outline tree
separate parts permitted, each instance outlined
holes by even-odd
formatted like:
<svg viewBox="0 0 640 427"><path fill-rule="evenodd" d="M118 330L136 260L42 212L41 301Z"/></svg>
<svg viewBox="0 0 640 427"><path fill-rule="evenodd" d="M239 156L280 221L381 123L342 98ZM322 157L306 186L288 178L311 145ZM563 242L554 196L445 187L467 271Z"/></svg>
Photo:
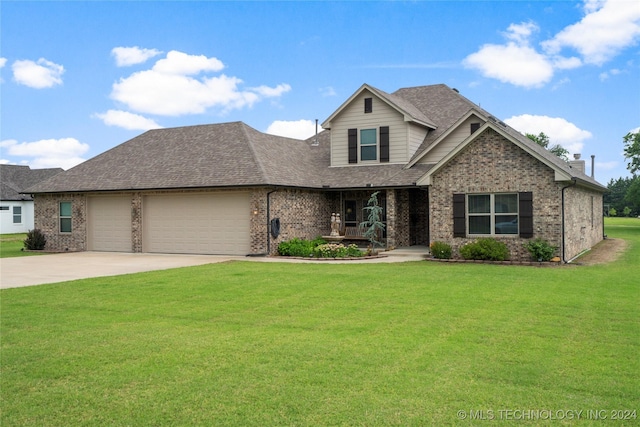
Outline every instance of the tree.
<svg viewBox="0 0 640 427"><path fill-rule="evenodd" d="M530 139L557 156L565 161L569 161L568 155L569 151L560 145L556 144L549 149L549 144L550 140L548 136L542 132L537 135L527 133L526 136Z"/></svg>
<svg viewBox="0 0 640 427"><path fill-rule="evenodd" d="M630 208L630 212L628 216L640 216L640 176L635 176L632 181L627 190L624 197L624 201L626 205Z"/></svg>
<svg viewBox="0 0 640 427"><path fill-rule="evenodd" d="M634 176L638 172L640 172L640 130L635 132L630 132L622 138L625 146L624 151L625 159L629 160L627 167Z"/></svg>
<svg viewBox="0 0 640 427"><path fill-rule="evenodd" d="M385 226L382 222L382 217L383 209L378 202L378 191L375 191L370 197L364 210L367 210L367 220L362 222L360 226L366 228L364 235L370 242L370 250L374 252L376 245L382 246L382 243L377 240L380 235L381 237Z"/></svg>

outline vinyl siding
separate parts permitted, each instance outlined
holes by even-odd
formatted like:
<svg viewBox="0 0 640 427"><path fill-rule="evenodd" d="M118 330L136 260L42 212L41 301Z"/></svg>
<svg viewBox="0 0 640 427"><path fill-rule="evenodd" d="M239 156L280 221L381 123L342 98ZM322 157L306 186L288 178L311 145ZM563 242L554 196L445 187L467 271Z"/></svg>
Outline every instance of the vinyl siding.
<svg viewBox="0 0 640 427"><path fill-rule="evenodd" d="M402 115L368 91L363 91L351 104L347 105L339 115L332 120L331 135L331 166L348 166L348 129L358 129L358 143L359 145L360 129L377 129L381 126L389 126L390 137L389 146L389 163L400 163L408 161L407 154L407 126ZM364 98L372 98L373 108L373 113L364 113ZM362 164L370 164L373 162L358 162ZM379 147L379 130L377 142ZM360 147L358 146L358 156Z"/></svg>
<svg viewBox="0 0 640 427"><path fill-rule="evenodd" d="M418 126L414 124L409 124L407 129L408 135L408 157L407 161L413 156L423 142L428 130L422 127Z"/></svg>
<svg viewBox="0 0 640 427"><path fill-rule="evenodd" d="M438 162L468 137L472 134L470 129L471 123L484 123L481 119L475 116L472 116L466 120L450 133L435 146L421 159L419 163L434 164Z"/></svg>

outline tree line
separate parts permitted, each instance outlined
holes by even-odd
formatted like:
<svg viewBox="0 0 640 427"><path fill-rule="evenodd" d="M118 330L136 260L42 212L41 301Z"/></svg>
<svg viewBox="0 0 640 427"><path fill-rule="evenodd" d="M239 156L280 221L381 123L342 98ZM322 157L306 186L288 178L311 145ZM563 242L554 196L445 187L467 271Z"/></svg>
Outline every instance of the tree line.
<svg viewBox="0 0 640 427"><path fill-rule="evenodd" d="M631 173L632 177L623 177L616 179L611 179L607 185L609 191L604 194L605 215L610 216L620 216L633 217L640 216L640 167L640 131L635 132L630 132L623 137L625 159L627 160L627 168ZM525 134L528 138L537 143L562 159L568 161L569 151L557 144L553 146L549 147L549 137L542 132L537 135L531 134Z"/></svg>

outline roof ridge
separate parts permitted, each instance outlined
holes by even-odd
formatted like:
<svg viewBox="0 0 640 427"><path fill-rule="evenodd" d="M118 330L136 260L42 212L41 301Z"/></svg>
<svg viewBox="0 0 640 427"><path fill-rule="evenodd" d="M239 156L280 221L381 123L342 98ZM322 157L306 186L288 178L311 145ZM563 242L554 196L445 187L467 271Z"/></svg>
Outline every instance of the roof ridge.
<svg viewBox="0 0 640 427"><path fill-rule="evenodd" d="M254 142L253 138L249 136L248 128L255 132L262 133L241 121L239 123L241 127L242 131L246 138L247 144L260 171L260 175L265 182L269 182L262 159L257 153L254 146Z"/></svg>

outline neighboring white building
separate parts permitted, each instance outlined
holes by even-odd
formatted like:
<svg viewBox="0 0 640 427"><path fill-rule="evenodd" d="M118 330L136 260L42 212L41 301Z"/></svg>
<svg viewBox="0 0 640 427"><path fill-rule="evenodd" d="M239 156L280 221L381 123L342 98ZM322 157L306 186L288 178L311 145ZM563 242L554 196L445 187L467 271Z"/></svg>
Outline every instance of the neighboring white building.
<svg viewBox="0 0 640 427"><path fill-rule="evenodd" d="M64 170L60 168L50 169L37 169L31 170L29 166L5 165L0 165L0 234L24 233L34 228L34 204L33 199L30 194L20 194L26 189Z"/></svg>

